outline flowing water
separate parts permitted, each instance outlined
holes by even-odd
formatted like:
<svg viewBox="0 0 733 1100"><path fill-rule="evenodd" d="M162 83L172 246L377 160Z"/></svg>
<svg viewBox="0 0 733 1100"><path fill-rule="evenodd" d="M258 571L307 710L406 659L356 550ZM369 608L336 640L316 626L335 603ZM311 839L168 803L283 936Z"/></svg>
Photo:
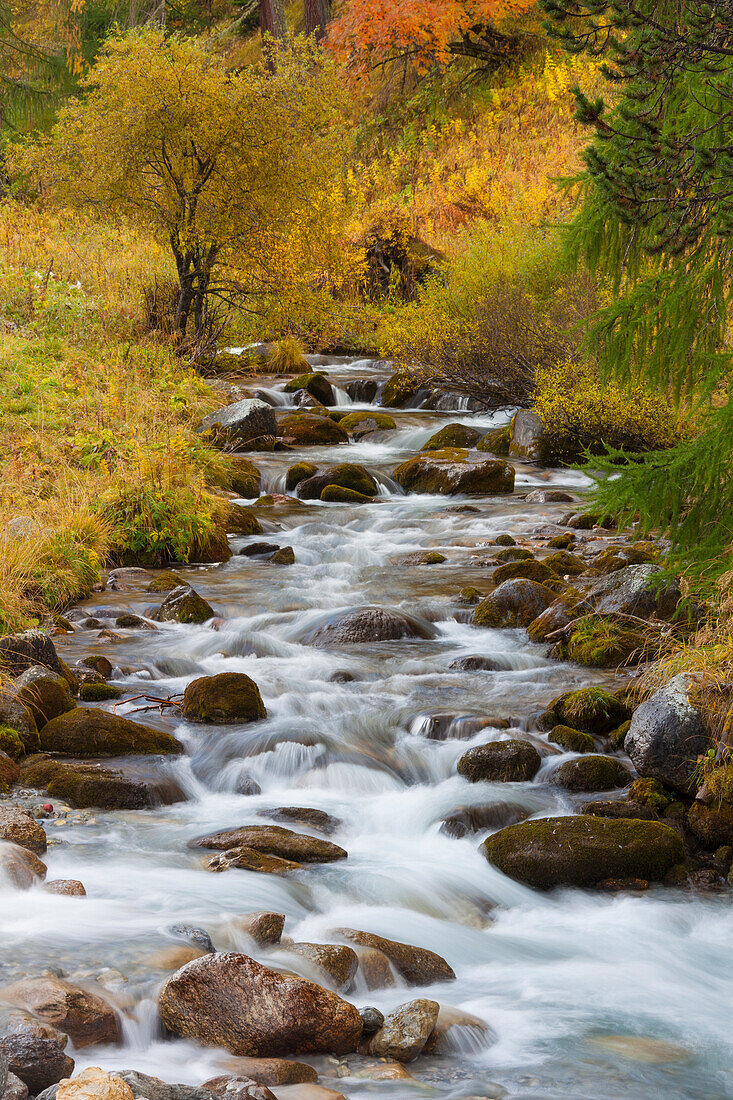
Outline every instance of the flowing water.
<svg viewBox="0 0 733 1100"><path fill-rule="evenodd" d="M533 730L532 719L554 695L602 677L552 660L521 631L474 629L456 596L466 584L481 587L490 553L481 546L503 531L519 537L553 527L567 504L525 504L517 495L541 484L581 491L585 478L574 471L546 471L518 462L515 496L489 499L403 495L389 472L442 425L458 421L488 430L508 417L469 412L449 400L455 411L397 410L398 428L348 446L252 456L263 470L264 491L283 491L285 468L301 458L323 465L361 461L380 477L380 495L373 504L354 506L316 502L259 509L269 541L295 548L296 566L281 567L235 555L247 539L233 539L234 557L224 565L179 569L224 620L215 627L162 624L154 631L122 631L118 641L101 641L85 630L57 643L70 662L94 651L108 654L124 696L177 694L197 675L244 671L258 683L268 710L268 720L250 726L202 727L147 712L142 719L174 730L188 755L159 764L184 787L189 800L151 812L84 813L49 822L48 877L82 879L89 896L82 899L0 889L0 979L55 967L74 979L97 978L116 999L125 1017L125 1048L78 1051L76 1067L137 1068L171 1081L199 1083L230 1065L227 1053L160 1035L153 1005L163 974L152 957L175 944L168 929L182 923L207 929L218 950L237 949L268 959L231 921L235 915L262 908L286 914L286 933L295 939L329 942L329 930L346 925L434 949L453 965L458 981L413 993L400 986L371 993L358 986L348 998L386 1011L414 995L429 996L483 1018L493 1031L491 1043L477 1042L475 1033L456 1028L453 1054L415 1063L413 1081L373 1082L342 1076L334 1086L351 1098L367 1091L394 1100L409 1096L486 1097L507 1093L510 1097L585 1100L710 1100L733 1096L733 1011L731 1007L733 911L723 898L697 896L657 887L639 896L570 891L538 893L502 877L477 852L483 834L454 839L439 831L444 816L461 807L496 801L518 804L532 814L573 812L579 801L546 783L549 770L568 757ZM211 875L185 843L205 831L268 820L257 813L278 806L317 806L343 822L333 839L349 851L347 862L309 867L283 878L235 870ZM364 604L398 608L434 624L433 640L383 643L340 650L313 649L302 642L308 632L337 612ZM518 729L551 753L532 784L468 784L456 775L456 759L472 745L517 734ZM339 360L328 363L341 405L350 403L343 386L354 378L388 376L388 364ZM151 597L135 592L105 592L87 604L99 616L149 610ZM459 673L448 666L469 653L494 657L501 671ZM406 553L438 548L448 556L443 565L400 565ZM286 404L281 382L262 380L262 391L273 403ZM509 732L469 721L486 714L510 719ZM237 794L246 779L257 780L260 795ZM339 670L352 674L350 683L331 679ZM295 967L294 956L276 955L284 966ZM123 714L141 705L139 700L117 708ZM329 1059L313 1062L328 1074Z"/></svg>

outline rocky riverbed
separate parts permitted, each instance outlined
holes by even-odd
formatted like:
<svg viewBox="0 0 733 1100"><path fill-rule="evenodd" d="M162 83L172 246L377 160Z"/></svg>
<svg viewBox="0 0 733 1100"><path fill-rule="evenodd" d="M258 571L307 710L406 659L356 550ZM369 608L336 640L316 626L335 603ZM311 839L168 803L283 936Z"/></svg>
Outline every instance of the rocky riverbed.
<svg viewBox="0 0 733 1100"><path fill-rule="evenodd" d="M521 413L509 455L509 415L469 411L460 397L412 390L382 362L334 359L313 362L325 375L228 383L233 408L202 426L224 446L243 449L227 562L159 570L119 569L51 642L35 634L0 644L13 683L4 689L0 727L0 936L0 1096L124 1100L209 1100L220 1092L256 1100L354 1100L366 1092L391 1100L410 1096L701 1100L732 1095L730 1017L730 826L694 795L695 760L709 742L681 685L638 708L627 688L643 652L641 629L650 619L661 632L674 617L679 593L652 585L659 548L604 526L584 510L584 475L537 465L536 426ZM584 616L614 623L611 658L599 660Z"/></svg>

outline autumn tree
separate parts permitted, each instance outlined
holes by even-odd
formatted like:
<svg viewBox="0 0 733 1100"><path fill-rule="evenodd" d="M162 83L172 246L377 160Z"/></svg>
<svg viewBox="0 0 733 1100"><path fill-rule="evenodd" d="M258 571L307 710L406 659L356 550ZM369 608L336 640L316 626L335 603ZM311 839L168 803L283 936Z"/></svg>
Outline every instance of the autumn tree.
<svg viewBox="0 0 733 1100"><path fill-rule="evenodd" d="M196 338L203 333L209 299L273 294L309 279L328 234L331 195L343 141L335 124L337 92L332 66L309 40L299 40L280 53L276 73L261 65L230 72L201 38L165 37L161 28L153 25L110 39L84 84L85 97L63 108L51 134L18 156L18 167L32 170L62 201L131 217L171 247L180 285L175 320L180 339L193 327Z"/></svg>
<svg viewBox="0 0 733 1100"><path fill-rule="evenodd" d="M286 29L285 0L259 0L260 29L263 36L268 35L280 40L285 37Z"/></svg>
<svg viewBox="0 0 733 1100"><path fill-rule="evenodd" d="M306 35L315 34L317 40L321 40L325 34L331 17L331 0L305 0L304 5L305 31Z"/></svg>
<svg viewBox="0 0 733 1100"><path fill-rule="evenodd" d="M330 45L337 56L348 61L357 75L386 62L400 58L409 59L419 68L448 63L455 56L472 57L486 65L494 65L516 45L518 39L508 23L535 7L535 0L348 0L345 10L332 24L328 36Z"/></svg>

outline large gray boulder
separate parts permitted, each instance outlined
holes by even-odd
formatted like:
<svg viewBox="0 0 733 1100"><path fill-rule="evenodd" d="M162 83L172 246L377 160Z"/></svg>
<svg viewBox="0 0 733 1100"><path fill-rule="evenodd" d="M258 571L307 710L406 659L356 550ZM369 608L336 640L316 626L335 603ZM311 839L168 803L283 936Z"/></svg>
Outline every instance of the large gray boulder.
<svg viewBox="0 0 733 1100"><path fill-rule="evenodd" d="M586 597L594 604L595 613L608 615L621 614L647 618L653 615L664 620L672 619L676 611L681 598L681 591L677 581L666 581L660 584L658 578L662 571L660 566L652 564L640 564L626 567L601 578L594 583Z"/></svg>
<svg viewBox="0 0 733 1100"><path fill-rule="evenodd" d="M277 432L277 422L273 408L265 402L255 398L240 401L205 416L197 430L208 434L220 446L232 449L260 436L274 436Z"/></svg>
<svg viewBox="0 0 733 1100"><path fill-rule="evenodd" d="M694 780L698 757L711 746L711 736L705 725L701 712L689 701L689 690L693 681L684 673L672 679L634 712L624 743L624 748L640 776L647 778L653 778L688 795L694 795L697 785Z"/></svg>
<svg viewBox="0 0 733 1100"><path fill-rule="evenodd" d="M337 614L329 621L311 630L303 639L304 644L320 648L404 639L431 639L437 636L437 631L431 624L400 611L379 607L364 607Z"/></svg>
<svg viewBox="0 0 733 1100"><path fill-rule="evenodd" d="M534 461L540 460L541 454L541 445L545 429L539 414L526 410L519 410L512 421L509 448L509 454L513 457L525 458Z"/></svg>

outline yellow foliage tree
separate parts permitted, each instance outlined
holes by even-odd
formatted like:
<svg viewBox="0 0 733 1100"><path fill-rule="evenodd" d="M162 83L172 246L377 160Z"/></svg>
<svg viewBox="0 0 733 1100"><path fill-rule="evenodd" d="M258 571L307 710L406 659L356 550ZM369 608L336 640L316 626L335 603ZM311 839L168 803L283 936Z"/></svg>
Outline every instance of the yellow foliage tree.
<svg viewBox="0 0 733 1100"><path fill-rule="evenodd" d="M204 39L166 37L160 28L148 26L110 40L84 83L85 97L63 108L52 134L19 152L17 167L37 173L42 186L66 202L129 216L153 231L172 250L180 285L174 326L182 339L193 324L195 337L202 335L210 299L292 292L293 284L309 282L334 234L339 207L333 184L344 146L338 120L335 71L311 40L296 41L280 52L274 72L262 65L230 72Z"/></svg>

